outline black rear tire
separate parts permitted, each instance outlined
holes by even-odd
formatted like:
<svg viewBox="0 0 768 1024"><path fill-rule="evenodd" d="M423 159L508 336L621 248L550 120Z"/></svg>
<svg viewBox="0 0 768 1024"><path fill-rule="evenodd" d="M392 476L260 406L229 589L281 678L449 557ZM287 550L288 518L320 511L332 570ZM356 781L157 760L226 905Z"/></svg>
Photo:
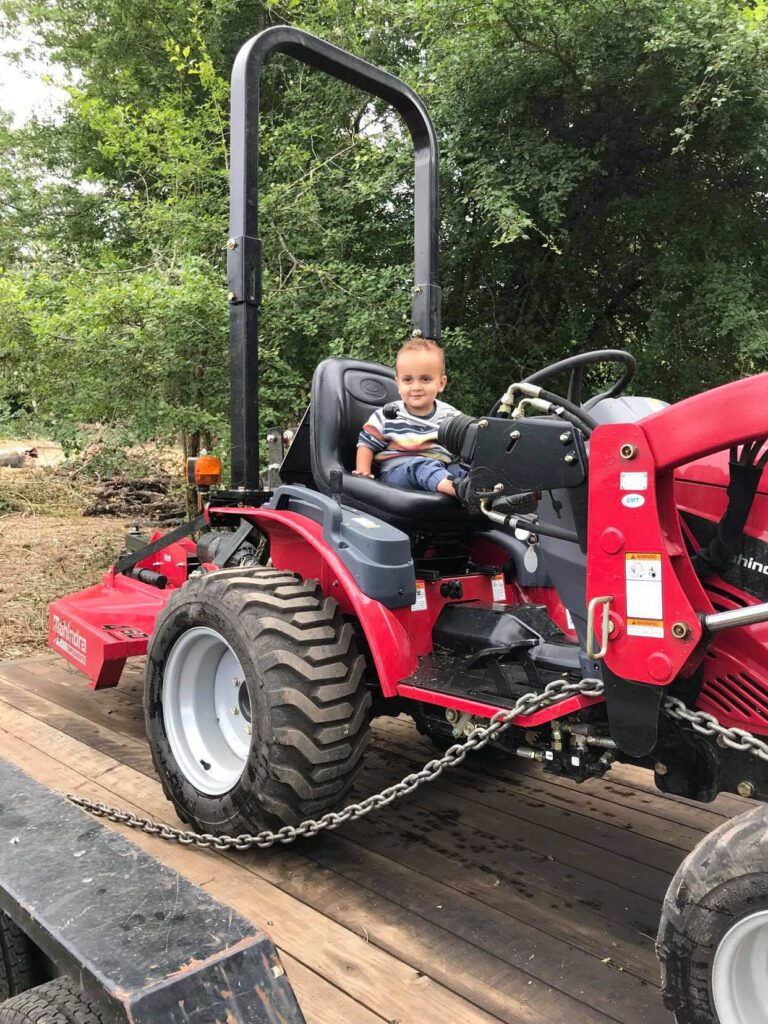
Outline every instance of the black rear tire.
<svg viewBox="0 0 768 1024"><path fill-rule="evenodd" d="M339 807L358 775L370 733L369 718L370 697L363 678L364 661L355 644L352 625L344 622L334 599L324 597L314 581L305 582L289 572L258 566L220 570L191 580L172 597L158 619L150 645L145 684L145 719L153 759L166 793L181 817L197 830L219 835L248 833L317 816ZM223 792L205 793L195 781L193 761L187 773L166 727L163 698L169 657L187 630L212 629L239 661L252 733L240 776Z"/></svg>
<svg viewBox="0 0 768 1024"><path fill-rule="evenodd" d="M106 1018L85 994L81 992L73 980L67 977L60 977L16 996L0 1004L0 1024L105 1024Z"/></svg>
<svg viewBox="0 0 768 1024"><path fill-rule="evenodd" d="M29 939L4 912L0 911L0 1001L29 989L36 982L36 951Z"/></svg>
<svg viewBox="0 0 768 1024"><path fill-rule="evenodd" d="M750 982L754 977L749 961L754 948L750 948L749 922L758 922L759 941L765 941L768 923L768 808L760 806L726 822L703 840L684 861L670 884L664 903L657 941L657 951L661 964L662 989L665 1005L674 1013L677 1024L723 1024L717 1010L718 1006L731 1006L731 989L737 1001L747 1000L728 1012L728 1022L764 1020L765 1002L768 997L768 980L758 981L756 989ZM743 942L739 972L724 970L731 962L725 954L743 933ZM755 1018L751 1008L759 1005L763 1006ZM717 973L712 971L719 952L720 960Z"/></svg>

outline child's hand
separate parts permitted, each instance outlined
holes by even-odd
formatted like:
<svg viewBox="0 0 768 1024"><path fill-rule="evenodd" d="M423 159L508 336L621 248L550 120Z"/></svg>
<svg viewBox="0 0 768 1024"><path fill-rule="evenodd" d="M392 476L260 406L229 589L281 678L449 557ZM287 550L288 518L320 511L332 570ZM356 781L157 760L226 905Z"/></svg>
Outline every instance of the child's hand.
<svg viewBox="0 0 768 1024"><path fill-rule="evenodd" d="M373 473L366 473L362 471L356 469L352 471L352 475L360 476L365 477L371 479L375 478Z"/></svg>

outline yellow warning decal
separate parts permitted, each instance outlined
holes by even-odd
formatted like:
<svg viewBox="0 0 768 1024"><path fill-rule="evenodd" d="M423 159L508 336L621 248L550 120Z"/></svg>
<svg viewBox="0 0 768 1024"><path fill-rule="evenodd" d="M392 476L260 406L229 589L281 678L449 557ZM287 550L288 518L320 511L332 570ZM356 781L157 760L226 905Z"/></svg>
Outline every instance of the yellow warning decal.
<svg viewBox="0 0 768 1024"><path fill-rule="evenodd" d="M416 600L411 606L411 610L415 612L427 610L428 605L426 591L426 583L422 580L416 580Z"/></svg>
<svg viewBox="0 0 768 1024"><path fill-rule="evenodd" d="M627 635L632 636L636 636L658 638L664 638L664 624L662 620L632 618L627 618Z"/></svg>

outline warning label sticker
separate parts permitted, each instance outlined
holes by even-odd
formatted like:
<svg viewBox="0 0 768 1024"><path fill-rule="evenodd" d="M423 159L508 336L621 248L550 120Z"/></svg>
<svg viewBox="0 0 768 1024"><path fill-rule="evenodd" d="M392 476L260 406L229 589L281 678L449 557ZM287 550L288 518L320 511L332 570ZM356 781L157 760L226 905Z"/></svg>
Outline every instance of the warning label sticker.
<svg viewBox="0 0 768 1024"><path fill-rule="evenodd" d="M629 620L644 620L653 624L654 628L663 628L662 561L660 553L627 553L625 557L626 597L628 624L628 634L633 635L659 635L646 633L630 633Z"/></svg>
<svg viewBox="0 0 768 1024"><path fill-rule="evenodd" d="M416 580L416 599L411 608L412 611L419 611L426 610L427 608L426 583L422 580Z"/></svg>
<svg viewBox="0 0 768 1024"><path fill-rule="evenodd" d="M494 602L506 602L506 591L503 574L499 574L492 577L492 595Z"/></svg>
<svg viewBox="0 0 768 1024"><path fill-rule="evenodd" d="M660 638L664 638L664 626L663 621L645 619L627 618L627 634L631 636L638 636Z"/></svg>

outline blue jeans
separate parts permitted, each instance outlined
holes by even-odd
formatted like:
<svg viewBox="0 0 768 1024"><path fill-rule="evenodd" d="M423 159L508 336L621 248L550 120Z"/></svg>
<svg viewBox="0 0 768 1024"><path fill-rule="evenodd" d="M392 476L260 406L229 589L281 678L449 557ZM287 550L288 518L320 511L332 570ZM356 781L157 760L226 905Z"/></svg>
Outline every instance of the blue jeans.
<svg viewBox="0 0 768 1024"><path fill-rule="evenodd" d="M458 463L447 464L431 458L414 456L389 469L383 468L379 477L382 482L390 486L434 492L441 481L447 478L458 479L466 475L467 470Z"/></svg>

